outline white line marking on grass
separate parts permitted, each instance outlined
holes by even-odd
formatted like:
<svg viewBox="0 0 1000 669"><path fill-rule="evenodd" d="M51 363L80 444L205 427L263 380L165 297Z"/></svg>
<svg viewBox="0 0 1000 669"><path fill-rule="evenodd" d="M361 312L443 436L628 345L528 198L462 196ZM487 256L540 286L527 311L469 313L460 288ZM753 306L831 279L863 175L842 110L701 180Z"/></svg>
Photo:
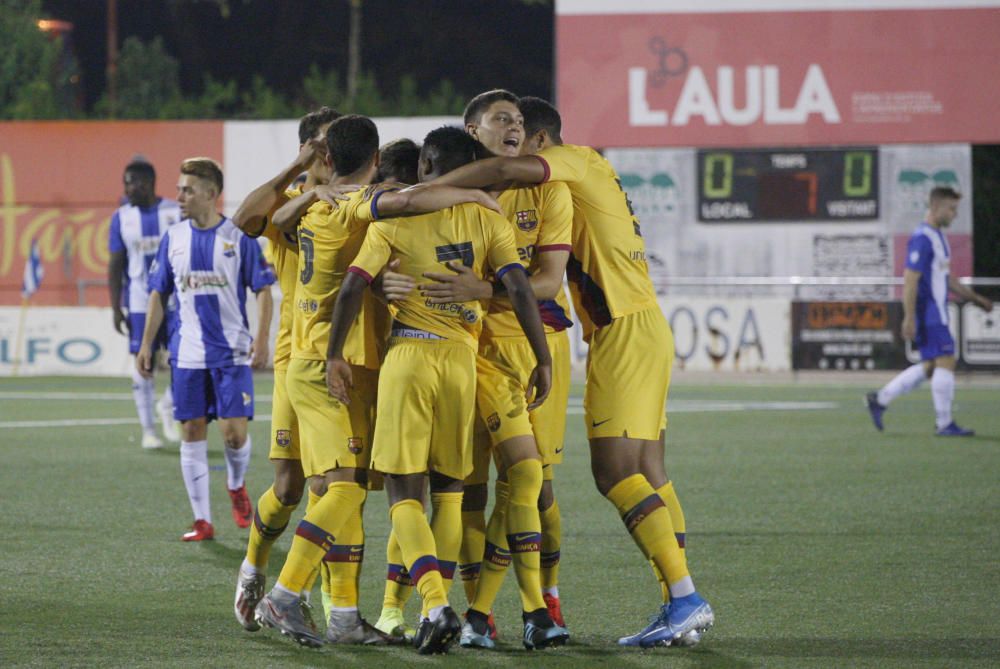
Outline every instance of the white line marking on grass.
<svg viewBox="0 0 1000 669"><path fill-rule="evenodd" d="M0 422L0 429L35 428L68 427L87 427L129 425L139 425L138 418L96 418L92 419L34 420L30 421L10 421ZM256 415L254 421L271 420L271 415Z"/></svg>
<svg viewBox="0 0 1000 669"><path fill-rule="evenodd" d="M761 411L770 411L827 410L839 408L839 404L834 402L808 401L748 401L726 400L668 400L667 414L682 413ZM582 415L584 412L581 398L570 398L567 410L568 415Z"/></svg>
<svg viewBox="0 0 1000 669"><path fill-rule="evenodd" d="M0 392L0 399L23 400L39 399L44 400L69 400L84 401L88 400L117 401L133 401L133 395L129 393L90 393L68 392L33 392L27 391L23 392L12 391L8 392ZM270 403L272 398L268 395L255 398L255 402L264 403Z"/></svg>

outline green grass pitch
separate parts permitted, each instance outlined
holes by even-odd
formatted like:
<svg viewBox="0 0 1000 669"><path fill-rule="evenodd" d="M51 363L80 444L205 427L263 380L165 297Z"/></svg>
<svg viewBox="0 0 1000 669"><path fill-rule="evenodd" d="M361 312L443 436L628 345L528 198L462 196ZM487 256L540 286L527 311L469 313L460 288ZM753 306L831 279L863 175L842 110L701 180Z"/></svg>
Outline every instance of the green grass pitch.
<svg viewBox="0 0 1000 669"><path fill-rule="evenodd" d="M717 612L716 626L695 649L618 649L614 639L642 627L658 605L657 583L613 511L592 486L582 415L570 414L565 463L557 471L556 488L565 521L560 593L572 638L567 647L528 654L519 643L520 619L513 573L509 575L495 609L502 637L500 651L476 653L456 648L447 657L420 657L410 648L299 648L272 630L246 634L232 618L234 580L248 534L230 521L219 433L210 427L210 459L217 540L195 545L178 540L191 521L174 444L160 452L141 451L127 379L3 379L0 389L0 667L339 667L468 666L591 667L1000 667L1000 395L996 378L971 385L959 378L956 418L979 433L974 439L935 439L928 389L898 400L886 416L887 432L876 434L860 401L866 387L837 380L750 383L758 377L725 377L725 383L689 383L679 374L672 389L667 461L687 517L689 562L696 584ZM374 621L381 605L388 520L384 494L372 493L366 508L367 545L361 611ZM251 426L255 449L247 482L253 500L270 484L266 449L267 420ZM270 375L257 376L258 414L270 414ZM291 539L287 531L272 553L268 584L275 578ZM813 402L812 409L747 407L746 402ZM450 596L459 613L466 605L458 582ZM120 424L80 424L118 417Z"/></svg>

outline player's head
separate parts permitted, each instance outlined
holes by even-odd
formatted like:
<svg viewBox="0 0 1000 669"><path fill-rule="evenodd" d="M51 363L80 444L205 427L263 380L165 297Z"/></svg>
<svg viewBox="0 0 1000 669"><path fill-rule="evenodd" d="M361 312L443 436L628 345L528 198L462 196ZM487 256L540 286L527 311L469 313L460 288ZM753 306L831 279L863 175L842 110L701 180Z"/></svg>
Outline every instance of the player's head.
<svg viewBox="0 0 1000 669"><path fill-rule="evenodd" d="M376 180L380 182L391 181L411 185L418 182L418 166L421 147L408 138L393 140L381 147L379 151L379 168Z"/></svg>
<svg viewBox="0 0 1000 669"><path fill-rule="evenodd" d="M562 144L561 131L561 117L555 107L545 100L537 97L526 96L519 99L518 106L524 118L525 141L521 151L521 155L529 155L537 152L548 146Z"/></svg>
<svg viewBox="0 0 1000 669"><path fill-rule="evenodd" d="M332 122L341 116L340 112L324 105L316 110L307 114L300 120L298 130L300 149L311 139L318 141L321 149L319 159L313 161L308 170L316 181L329 181L330 175L326 160L326 144L325 139L327 130Z"/></svg>
<svg viewBox="0 0 1000 669"><path fill-rule="evenodd" d="M326 140L328 152L328 163L336 174L341 177L352 175L367 168L373 171L369 178L374 177L374 170L378 165L379 135L374 122L365 116L357 115L344 115L333 121L327 131Z"/></svg>
<svg viewBox="0 0 1000 669"><path fill-rule="evenodd" d="M129 203L134 206L147 207L152 205L155 200L155 169L149 162L140 157L136 157L126 166L123 175L123 180L125 195Z"/></svg>
<svg viewBox="0 0 1000 669"><path fill-rule="evenodd" d="M485 146L493 154L505 156L517 156L524 139L523 117L517 106L518 97L505 89L495 89L477 95L467 105L464 114L464 123L466 131Z"/></svg>
<svg viewBox="0 0 1000 669"><path fill-rule="evenodd" d="M962 194L950 186L936 186L931 191L929 197L929 210L928 223L936 227L948 227L958 215L958 204Z"/></svg>
<svg viewBox="0 0 1000 669"><path fill-rule="evenodd" d="M429 181L471 162L487 156L489 153L485 147L462 129L452 126L443 126L432 131L426 136L420 153L419 176L421 182Z"/></svg>
<svg viewBox="0 0 1000 669"><path fill-rule="evenodd" d="M203 157L188 158L182 162L177 188L177 200L184 218L196 218L212 215L215 211L216 201L223 190L223 175L220 165L211 158Z"/></svg>

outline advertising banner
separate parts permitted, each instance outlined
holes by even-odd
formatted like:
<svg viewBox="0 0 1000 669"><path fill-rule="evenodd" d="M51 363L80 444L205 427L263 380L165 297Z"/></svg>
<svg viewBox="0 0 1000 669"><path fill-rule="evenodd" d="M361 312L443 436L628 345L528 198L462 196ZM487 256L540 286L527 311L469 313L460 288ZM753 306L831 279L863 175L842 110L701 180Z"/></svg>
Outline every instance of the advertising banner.
<svg viewBox="0 0 1000 669"><path fill-rule="evenodd" d="M863 3L844 0L790 0L786 1L716 0L665 2L658 0L621 0L613 3L590 0L559 0L556 4L557 103L563 115L564 137L570 142L602 147L711 146L792 146L940 142L992 143L1000 140L1000 113L994 112L994 87L983 83L995 80L1000 64L1000 2L985 0L875 0Z"/></svg>

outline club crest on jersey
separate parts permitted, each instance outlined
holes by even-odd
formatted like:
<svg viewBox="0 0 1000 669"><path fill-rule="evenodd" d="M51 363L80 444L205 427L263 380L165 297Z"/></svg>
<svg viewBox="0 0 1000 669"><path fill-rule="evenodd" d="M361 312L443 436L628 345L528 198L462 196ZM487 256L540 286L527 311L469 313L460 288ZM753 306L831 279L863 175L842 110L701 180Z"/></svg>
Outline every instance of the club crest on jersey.
<svg viewBox="0 0 1000 669"><path fill-rule="evenodd" d="M349 451L353 454L357 455L362 452L362 439L359 437L349 437L347 441L347 446Z"/></svg>
<svg viewBox="0 0 1000 669"><path fill-rule="evenodd" d="M235 249L235 245L227 242L223 242L223 255L226 257L235 257L236 254Z"/></svg>
<svg viewBox="0 0 1000 669"><path fill-rule="evenodd" d="M280 429L276 431L275 436L276 444L281 447L288 447L291 442L291 434L290 430Z"/></svg>
<svg viewBox="0 0 1000 669"><path fill-rule="evenodd" d="M531 210L516 211L516 223L519 229L525 232L528 232L534 229L538 223L536 211L532 208Z"/></svg>
<svg viewBox="0 0 1000 669"><path fill-rule="evenodd" d="M500 427L501 422L497 412L493 412L490 416L487 417L486 422L488 429L492 432L496 432Z"/></svg>

